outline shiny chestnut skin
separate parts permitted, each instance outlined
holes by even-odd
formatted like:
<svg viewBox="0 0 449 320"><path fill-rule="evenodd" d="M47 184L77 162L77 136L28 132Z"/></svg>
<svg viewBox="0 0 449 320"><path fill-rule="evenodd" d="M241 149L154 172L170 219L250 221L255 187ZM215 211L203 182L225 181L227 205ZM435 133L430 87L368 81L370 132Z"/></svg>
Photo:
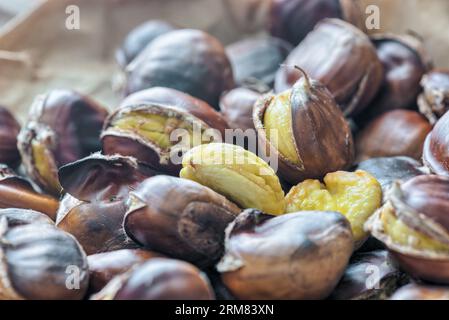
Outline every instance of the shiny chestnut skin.
<svg viewBox="0 0 449 320"><path fill-rule="evenodd" d="M377 251L358 253L352 257L348 267L338 285L331 295L331 299L340 300L375 300L388 298L393 292L407 281L407 277L399 270L397 265L390 253L385 250L377 250Z"/></svg>
<svg viewBox="0 0 449 320"><path fill-rule="evenodd" d="M232 68L223 46L216 38L202 31L190 29L183 29L170 32L157 38L128 65L127 72L127 81L125 91L125 95L155 86L169 87L189 94L205 101L217 109L221 93L234 87Z"/></svg>
<svg viewBox="0 0 449 320"><path fill-rule="evenodd" d="M434 173L441 175L449 176L449 113L446 113L435 125L432 131L427 136L424 144L423 153L423 161L426 166Z"/></svg>
<svg viewBox="0 0 449 320"><path fill-rule="evenodd" d="M214 299L214 294L208 279L202 272L192 265L186 262L178 260L162 258L153 258L126 273L113 278L104 289L92 297L93 300L210 300Z"/></svg>
<svg viewBox="0 0 449 320"><path fill-rule="evenodd" d="M420 112L424 114L429 120L433 124L449 110L449 70L435 69L424 75L420 82L424 92L418 97L418 104Z"/></svg>
<svg viewBox="0 0 449 320"><path fill-rule="evenodd" d="M43 300L82 299L86 292L89 278L86 255L81 247L74 237L50 224L44 223L33 223L22 225L10 226L5 217L0 222L0 254L2 258L0 265L0 298L19 300L23 299L36 300ZM73 276L73 281L68 277Z"/></svg>
<svg viewBox="0 0 449 320"><path fill-rule="evenodd" d="M394 110L385 113L372 120L364 129L357 134L355 138L356 154L356 161L362 161L371 158L380 157L405 156L420 160L422 155L424 142L427 136L432 129L431 124L420 113L410 110Z"/></svg>
<svg viewBox="0 0 449 320"><path fill-rule="evenodd" d="M17 148L17 137L19 133L20 129L20 125L9 110L4 107L0 105L0 162L14 167L20 163L20 156L19 152Z"/></svg>
<svg viewBox="0 0 449 320"><path fill-rule="evenodd" d="M143 51L146 46L159 36L160 36L176 29L175 26L165 21L159 20L149 20L137 26L127 34L120 48L116 52L116 59L119 65L124 69L139 53Z"/></svg>
<svg viewBox="0 0 449 320"><path fill-rule="evenodd" d="M138 112L148 116L161 116L187 123L201 132L205 130L212 131L219 138L224 137L228 125L222 115L205 102L177 90L163 87L155 87L132 94L124 99L117 110L106 119L101 138L104 154L118 154L134 157L138 160L156 169L176 176L181 168L181 164L173 162L171 156L182 150L174 149L179 141L174 141L168 148L161 145L159 141L154 141L138 133L139 129L131 130L125 130L116 127L115 123ZM165 125L165 134L169 135L178 128L177 125Z"/></svg>
<svg viewBox="0 0 449 320"><path fill-rule="evenodd" d="M113 279L116 276L124 273L152 258L161 257L163 256L158 253L146 250L138 249L122 249L113 251L94 254L87 257L89 269L89 292L94 293L99 291L105 287L109 281Z"/></svg>
<svg viewBox="0 0 449 320"><path fill-rule="evenodd" d="M355 1L347 0L271 0L270 5L268 30L273 35L285 39L294 45L299 44L314 27L321 20L325 18L338 18L353 24L361 29L364 27L362 13Z"/></svg>
<svg viewBox="0 0 449 320"><path fill-rule="evenodd" d="M231 44L226 47L226 51L232 66L235 81L237 85L244 85L259 81L268 88L272 88L274 84L275 76L280 64L283 62L293 48L289 43L281 39L272 37L254 37L241 40Z"/></svg>
<svg viewBox="0 0 449 320"><path fill-rule="evenodd" d="M19 176L10 169L6 165L0 164L0 208L22 208L35 210L44 213L54 221L56 217L56 213L59 206L59 201L52 197L47 195L41 194L35 191L33 187L29 181Z"/></svg>
<svg viewBox="0 0 449 320"><path fill-rule="evenodd" d="M0 209L0 220L5 219L7 223L9 228L31 224L41 224L54 225L54 222L46 215L40 212L32 210L27 209L15 208L8 208L6 209Z"/></svg>
<svg viewBox="0 0 449 320"><path fill-rule="evenodd" d="M141 183L135 190L131 192L126 215L124 221L124 227L127 234L138 243L148 248L172 257L188 261L202 267L212 266L223 254L224 232L226 227L241 211L236 205L212 190L193 181L167 176L156 176Z"/></svg>
<svg viewBox="0 0 449 320"><path fill-rule="evenodd" d="M327 87L346 116L353 116L364 110L374 98L383 80L383 67L377 56L376 50L367 35L349 23L336 19L324 19L316 25L315 29L309 33L305 39L292 51L285 61L285 65L296 65L304 69L310 77L319 81ZM275 91L279 93L291 87L301 75L290 68L280 68L276 76Z"/></svg>
<svg viewBox="0 0 449 320"><path fill-rule="evenodd" d="M267 154L274 154L278 156L279 162L279 176L291 184L296 184L306 179L320 179L327 173L346 169L351 166L354 159L354 145L351 130L341 111L327 88L320 82L310 78L305 72L300 69L304 76L299 79L291 90L277 95L269 94L258 100L253 110L253 121L258 134L260 145L265 146ZM294 162L274 146L270 140L266 120L266 116L270 108L275 108L277 104L282 104L284 108L289 108L291 115L291 128L283 128L291 130L291 136L287 137L295 144L294 149L299 161ZM278 130L279 140L283 139ZM280 124L285 121L275 121Z"/></svg>
<svg viewBox="0 0 449 320"><path fill-rule="evenodd" d="M437 286L418 284L413 283L402 287L395 292L391 297L390 300L449 300L449 287Z"/></svg>
<svg viewBox="0 0 449 320"><path fill-rule="evenodd" d="M232 90L231 90L223 95L220 100L220 110L229 125L232 129L240 129L244 131L248 129L254 129L253 119L252 118L253 108L257 100L261 98L262 94L251 89L243 87L238 87Z"/></svg>
<svg viewBox="0 0 449 320"><path fill-rule="evenodd" d="M66 194L62 200L57 215L56 223L58 227L74 235L89 255L96 253L138 246L132 240L127 237L122 225L126 209L125 203L128 197L129 191L136 187L140 182L157 173L152 170L138 163L134 158L115 156L105 156L98 154L94 154L88 157L62 167L59 171L59 179Z"/></svg>
<svg viewBox="0 0 449 320"><path fill-rule="evenodd" d="M353 250L353 238L349 223L345 217L337 212L323 211L306 211L286 214L274 217L253 209L243 211L226 229L225 253L217 266L217 270L222 273L223 282L233 295L240 299L322 299L327 297L334 288L342 275Z"/></svg>
<svg viewBox="0 0 449 320"><path fill-rule="evenodd" d="M68 163L75 161L101 149L99 137L107 112L104 108L89 98L71 90L60 89L51 91L36 98L31 107L27 123L22 129L18 137L18 147L21 154L23 163L29 176L44 190L55 195L59 195L61 188L58 181L57 172L58 168Z"/></svg>

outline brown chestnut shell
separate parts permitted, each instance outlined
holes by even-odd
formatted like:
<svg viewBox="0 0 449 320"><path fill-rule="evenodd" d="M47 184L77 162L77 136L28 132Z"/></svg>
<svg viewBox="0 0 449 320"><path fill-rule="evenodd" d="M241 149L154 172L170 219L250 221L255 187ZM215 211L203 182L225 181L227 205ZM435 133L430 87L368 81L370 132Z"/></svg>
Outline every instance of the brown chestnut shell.
<svg viewBox="0 0 449 320"><path fill-rule="evenodd" d="M0 105L0 162L14 167L19 164L21 159L20 154L17 147L17 137L20 131L20 125L9 110L4 107Z"/></svg>
<svg viewBox="0 0 449 320"><path fill-rule="evenodd" d="M258 99L262 98L262 94L251 89L243 87L238 87L232 90L231 90L223 95L220 100L220 110L231 129L240 129L244 131L248 129L254 129L253 116L253 108Z"/></svg>
<svg viewBox="0 0 449 320"><path fill-rule="evenodd" d="M402 287L395 292L389 300L449 300L449 287L425 285L421 284L412 283Z"/></svg>
<svg viewBox="0 0 449 320"><path fill-rule="evenodd" d="M436 123L438 119L442 117L449 109L449 70L436 69L429 72L423 76L420 83L423 88L423 92L418 99L418 104L420 112L427 117L432 124Z"/></svg>
<svg viewBox="0 0 449 320"><path fill-rule="evenodd" d="M423 161L426 166L434 173L440 175L449 176L449 113L446 113L435 125L433 129L427 136L424 144L423 151Z"/></svg>

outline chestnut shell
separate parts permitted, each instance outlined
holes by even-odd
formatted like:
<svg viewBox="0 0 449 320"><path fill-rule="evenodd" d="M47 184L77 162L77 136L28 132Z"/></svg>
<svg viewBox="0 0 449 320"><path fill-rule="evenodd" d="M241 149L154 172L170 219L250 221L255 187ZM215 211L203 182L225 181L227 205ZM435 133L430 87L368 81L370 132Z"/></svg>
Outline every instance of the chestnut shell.
<svg viewBox="0 0 449 320"><path fill-rule="evenodd" d="M0 105L0 162L14 167L19 164L21 159L17 146L17 137L19 133L20 129L20 125L8 109Z"/></svg>
<svg viewBox="0 0 449 320"><path fill-rule="evenodd" d="M228 124L233 129L240 129L244 131L248 129L254 129L253 118L252 119L253 108L258 99L262 97L262 94L251 89L243 87L238 87L224 94L220 100L220 110Z"/></svg>
<svg viewBox="0 0 449 320"><path fill-rule="evenodd" d="M421 80L421 85L423 88L423 92L418 99L418 104L420 112L424 114L429 120L433 124L449 110L449 70L435 69L424 75Z"/></svg>
<svg viewBox="0 0 449 320"><path fill-rule="evenodd" d="M435 125L433 129L427 136L424 144L423 153L423 161L426 166L433 172L439 175L449 176L449 113L446 113Z"/></svg>
<svg viewBox="0 0 449 320"><path fill-rule="evenodd" d="M449 288L441 286L435 286L420 284L412 283L402 287L396 291L390 299L391 300L449 300Z"/></svg>

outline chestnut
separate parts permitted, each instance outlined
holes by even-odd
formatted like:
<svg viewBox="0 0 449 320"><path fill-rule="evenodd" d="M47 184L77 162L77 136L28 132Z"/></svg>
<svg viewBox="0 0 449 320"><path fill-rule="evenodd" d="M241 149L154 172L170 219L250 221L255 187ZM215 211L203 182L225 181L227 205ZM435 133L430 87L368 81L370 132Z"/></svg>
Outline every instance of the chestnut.
<svg viewBox="0 0 449 320"><path fill-rule="evenodd" d="M116 52L116 59L119 65L124 69L139 53L143 51L146 46L159 36L160 36L176 29L176 27L170 23L165 21L159 20L149 20L139 25L129 32L125 38L120 48Z"/></svg>
<svg viewBox="0 0 449 320"><path fill-rule="evenodd" d="M116 276L124 273L152 258L161 257L163 256L160 254L155 252L139 249L122 249L113 251L94 254L87 257L87 260L89 268L89 292L97 292L104 288L110 280Z"/></svg>
<svg viewBox="0 0 449 320"><path fill-rule="evenodd" d="M223 95L220 100L220 110L231 129L240 129L245 132L248 129L254 129L253 118L252 120L253 107L258 99L262 98L262 94L254 90L244 87L238 87L231 90Z"/></svg>
<svg viewBox="0 0 449 320"><path fill-rule="evenodd" d="M430 59L422 41L416 36L409 34L400 35L394 34L375 34L370 37L376 48L378 56L384 68L384 80L375 98L368 108L359 116L364 119L370 119L384 112L396 109L408 109L415 106L417 97L421 90L420 85L420 81L422 77L432 65L432 61Z"/></svg>
<svg viewBox="0 0 449 320"><path fill-rule="evenodd" d="M423 76L420 83L423 89L423 93L418 97L418 104L420 112L424 114L429 120L433 124L449 110L449 70L443 70L437 69L431 71Z"/></svg>
<svg viewBox="0 0 449 320"><path fill-rule="evenodd" d="M140 164L133 158L118 156L106 156L98 154L94 154L75 162L61 167L59 171L59 179L66 194L62 200L57 214L56 225L60 228L74 235L89 255L96 253L138 246L132 240L127 237L122 225L126 209L125 203L128 197L129 192L135 188L140 182L157 173L152 170Z"/></svg>
<svg viewBox="0 0 449 320"><path fill-rule="evenodd" d="M382 157L365 160L359 163L356 168L358 170L363 170L370 173L377 179L381 186L384 200L385 202L387 192L393 183L398 180L404 182L414 177L428 173L421 163L414 159L407 157L397 156L395 157Z"/></svg>
<svg viewBox="0 0 449 320"><path fill-rule="evenodd" d="M101 136L104 154L118 154L134 157L138 160L156 169L177 176L181 167L182 154L193 146L216 139L220 141L225 134L225 129L229 126L221 115L206 103L174 89L158 87L154 87L134 94L125 99L121 106L107 118Z"/></svg>
<svg viewBox="0 0 449 320"><path fill-rule="evenodd" d="M326 173L348 168L352 165L354 157L354 148L351 130L341 111L330 93L322 83L309 77L303 70L299 69L303 75L292 88L277 95L268 95L259 100L256 104L253 111L253 119L261 146L266 146L266 153L278 155L279 162L279 175L288 182L294 184L309 178L322 178Z"/></svg>
<svg viewBox="0 0 449 320"><path fill-rule="evenodd" d="M107 115L107 111L91 99L73 91L60 89L51 91L43 95L39 95L34 101L31 107L27 123L22 129L18 137L18 147L21 154L23 163L28 174L36 184L46 191L55 195L59 195L61 190L57 174L58 168L68 163L75 161L101 149L99 138L104 121Z"/></svg>
<svg viewBox="0 0 449 320"><path fill-rule="evenodd" d="M173 88L186 93L205 101L213 107L218 109L218 104L221 93L234 87L232 68L223 46L216 38L200 30L183 29L167 33L158 37L139 54L127 68L127 81L125 91L125 95L148 88L158 86Z"/></svg>
<svg viewBox="0 0 449 320"><path fill-rule="evenodd" d="M8 208L6 209L0 209L0 220L5 219L7 224L9 228L31 224L43 224L54 225L54 222L46 215L40 212L32 210L27 209L15 208Z"/></svg>
<svg viewBox="0 0 449 320"><path fill-rule="evenodd" d="M0 162L14 167L18 165L21 159L19 152L17 148L17 136L20 130L20 125L8 109L0 105Z"/></svg>
<svg viewBox="0 0 449 320"><path fill-rule="evenodd" d="M364 28L362 12L355 1L337 0L270 0L268 30L273 35L285 39L294 45L298 45L315 26L319 21L325 18L338 18L353 24L361 29Z"/></svg>
<svg viewBox="0 0 449 320"><path fill-rule="evenodd" d="M124 227L127 234L138 243L148 248L172 257L188 261L202 267L212 266L223 254L224 232L227 225L240 213L240 208L212 190L193 181L167 176L157 176L146 180L130 193L127 210L124 220Z"/></svg>
<svg viewBox="0 0 449 320"><path fill-rule="evenodd" d="M439 119L430 133L426 137L423 149L423 161L426 166L434 173L441 175L449 176L449 113L446 113L443 117Z"/></svg>
<svg viewBox="0 0 449 320"><path fill-rule="evenodd" d="M403 183L398 182L394 184L387 195L388 202L372 216L365 226L373 236L382 241L389 249L400 264L401 268L414 277L433 282L449 284L449 178L435 175L424 175L415 177Z"/></svg>
<svg viewBox="0 0 449 320"><path fill-rule="evenodd" d="M54 299L58 300L67 299L82 299L86 292L89 278L86 255L74 237L50 224L42 223L34 223L23 225L10 226L6 218L2 217L0 223L0 254L2 258L0 264L0 299L10 299L45 300Z"/></svg>
<svg viewBox="0 0 449 320"><path fill-rule="evenodd" d="M432 129L431 124L420 113L410 110L401 110L388 111L374 119L361 131L355 136L356 156L356 161L362 161L371 158L382 157L405 156L420 160L422 156L424 142L428 134Z"/></svg>
<svg viewBox="0 0 449 320"><path fill-rule="evenodd" d="M92 297L93 300L210 300L214 299L214 294L208 279L202 272L192 265L186 262L172 259L160 258L153 258L126 273L113 278L104 289Z"/></svg>
<svg viewBox="0 0 449 320"><path fill-rule="evenodd" d="M280 64L283 62L293 48L289 43L281 39L272 37L255 37L244 39L231 44L226 47L226 51L232 66L235 81L237 85L251 84L255 82L259 82L268 88L272 88L274 84L275 76Z"/></svg>
<svg viewBox="0 0 449 320"><path fill-rule="evenodd" d="M46 214L53 220L55 220L57 210L59 206L59 202L53 197L36 192L29 181L19 176L8 167L6 165L0 164L0 208L22 208L35 210Z"/></svg>
<svg viewBox="0 0 449 320"><path fill-rule="evenodd" d="M328 211L306 211L281 215L274 217L253 209L248 209L241 213L226 229L225 253L217 266L217 270L222 273L222 281L235 297L242 299L322 299L327 297L337 284L344 271L353 250L353 239L349 223L340 213Z"/></svg>
<svg viewBox="0 0 449 320"><path fill-rule="evenodd" d="M377 56L376 50L367 35L349 23L336 19L324 19L316 25L315 29L309 33L305 39L291 52L284 63L288 65L296 65L302 68L313 78L320 81L323 85L327 87L346 116L353 116L363 111L374 98L383 80L383 67ZM289 89L299 78L300 74L290 68L280 68L276 76L275 85L275 91L279 93Z"/></svg>
<svg viewBox="0 0 449 320"><path fill-rule="evenodd" d="M377 251L361 253L356 254L351 258L350 263L338 285L331 295L331 299L340 300L384 300L391 296L393 292L407 281L407 277L399 269L395 261L389 252L385 250L377 250Z"/></svg>
<svg viewBox="0 0 449 320"><path fill-rule="evenodd" d="M391 297L390 300L449 300L449 287L437 286L431 285L427 285L412 283L398 289Z"/></svg>

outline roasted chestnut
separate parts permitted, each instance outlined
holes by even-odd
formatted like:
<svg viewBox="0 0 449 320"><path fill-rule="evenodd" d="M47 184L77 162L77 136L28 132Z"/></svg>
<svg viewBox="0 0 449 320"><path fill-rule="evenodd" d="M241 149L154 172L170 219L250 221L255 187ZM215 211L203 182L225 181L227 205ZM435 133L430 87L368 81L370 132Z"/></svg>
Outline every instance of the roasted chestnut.
<svg viewBox="0 0 449 320"><path fill-rule="evenodd" d="M57 215L56 223L58 227L74 235L89 255L96 253L138 246L132 240L127 237L122 226L126 209L125 202L127 201L129 192L135 188L141 181L157 173L140 164L133 158L117 156L104 156L98 153L59 168L59 179L66 194L62 200Z"/></svg>
<svg viewBox="0 0 449 320"><path fill-rule="evenodd" d="M223 252L224 236L224 231L226 227L241 211L237 206L212 190L193 181L167 176L157 176L146 180L130 193L127 212L124 221L124 227L128 235L137 242L152 250L163 253L171 257L177 258L191 262L201 267L211 266L220 258Z"/></svg>
<svg viewBox="0 0 449 320"><path fill-rule="evenodd" d="M374 252L358 253L352 257L350 263L338 285L331 295L331 299L340 300L384 300L391 296L393 292L407 281L407 277L398 268L395 261L388 251L384 250L372 251Z"/></svg>
<svg viewBox="0 0 449 320"><path fill-rule="evenodd" d="M449 300L449 287L422 285L413 283L405 286L396 291L389 300Z"/></svg>
<svg viewBox="0 0 449 320"><path fill-rule="evenodd" d="M352 164L354 157L354 148L351 130L341 111L330 93L323 84L310 78L302 69L297 68L303 75L292 88L277 95L268 95L258 101L253 109L253 120L258 133L258 138L261 146L266 146L266 153L278 157L279 161L279 173L282 178L293 184L309 178L322 178L326 173L349 168Z"/></svg>
<svg viewBox="0 0 449 320"><path fill-rule="evenodd" d="M11 113L4 107L0 105L0 162L14 167L20 163L20 156L19 152L17 148L17 136L20 130L20 125Z"/></svg>
<svg viewBox="0 0 449 320"><path fill-rule="evenodd" d="M260 83L268 88L272 88L274 84L275 76L280 64L283 62L293 48L290 44L281 39L272 37L256 37L244 39L229 45L226 48L226 52L232 65L235 81L237 85L243 85L247 84L251 85Z"/></svg>
<svg viewBox="0 0 449 320"><path fill-rule="evenodd" d="M380 240L387 246L398 261L403 269L412 276L436 283L449 283L449 178L435 175L425 175L413 178L404 183L395 183L389 191L386 204L372 216L365 226L373 236Z"/></svg>
<svg viewBox="0 0 449 320"><path fill-rule="evenodd" d="M123 42L121 46L116 52L116 59L120 66L124 69L139 53L143 51L146 46L159 36L174 30L177 28L175 26L165 21L159 20L149 20L139 25L129 32Z"/></svg>
<svg viewBox="0 0 449 320"><path fill-rule="evenodd" d="M418 104L420 112L424 114L429 120L433 124L449 110L449 70L439 70L437 69L425 74L421 80L421 85L423 88L423 92L418 99Z"/></svg>
<svg viewBox="0 0 449 320"><path fill-rule="evenodd" d="M92 297L93 300L209 300L214 299L214 293L206 276L199 270L189 263L177 260L162 258L153 258L126 273L113 278L104 289Z"/></svg>
<svg viewBox="0 0 449 320"><path fill-rule="evenodd" d="M7 218L2 215L0 222L0 254L2 258L0 264L0 299L28 300L69 299L82 299L86 292L89 278L86 255L74 237L48 223L34 223L23 225L10 226Z"/></svg>
<svg viewBox="0 0 449 320"><path fill-rule="evenodd" d="M158 37L139 54L127 68L127 82L125 91L126 95L138 91L152 87L159 86L173 88L189 94L205 101L217 109L221 93L234 87L232 68L223 46L216 38L202 31L190 29L183 29L170 32Z"/></svg>
<svg viewBox="0 0 449 320"><path fill-rule="evenodd" d="M139 249L123 249L119 250L89 255L87 258L89 269L89 291L92 293L97 292L104 288L110 280L116 276L124 273L152 258L161 257L163 256L155 252Z"/></svg>
<svg viewBox="0 0 449 320"><path fill-rule="evenodd" d="M340 214L335 212L315 211L308 211L286 214L274 217L249 208L240 214L235 221L230 224L226 231L225 254L217 266L217 270L222 273L223 282L233 295L240 299L322 299L327 297L334 288L342 275L353 250L353 238L348 221Z"/></svg>
<svg viewBox="0 0 449 320"><path fill-rule="evenodd" d="M422 156L424 143L427 136L432 129L431 124L420 113L409 110L395 110L384 113L373 120L361 131L355 136L356 156L356 161L362 161L370 158L381 157L405 156L420 160Z"/></svg>
<svg viewBox="0 0 449 320"><path fill-rule="evenodd" d="M53 197L36 192L30 183L30 182L14 173L12 170L5 165L0 164L0 208L22 208L35 210L46 214L53 220L55 220L57 210L59 206L59 202Z"/></svg>
<svg viewBox="0 0 449 320"><path fill-rule="evenodd" d="M416 99L421 89L420 84L421 78L425 73L431 67L432 63L424 47L422 40L415 36L410 34L401 35L391 34L377 34L370 37L377 49L377 54L384 68L384 79L380 89L375 98L368 108L360 115L365 121L390 110L411 108L416 105Z"/></svg>
<svg viewBox="0 0 449 320"><path fill-rule="evenodd" d="M77 160L101 149L100 139L99 138L104 121L107 115L107 111L89 98L69 90L53 90L46 94L38 96L32 104L28 120L18 136L18 147L22 156L22 160L28 174L41 188L55 195L59 195L61 190L58 180L57 171L60 166Z"/></svg>
<svg viewBox="0 0 449 320"><path fill-rule="evenodd" d="M346 116L353 116L361 112L372 101L381 85L383 77L383 67L377 56L376 50L367 35L349 23L336 19L325 19L317 24L314 30L310 32L307 36L290 54L285 61L285 65L296 65L304 69L311 78L318 80L327 87ZM290 88L299 78L300 74L290 68L280 68L276 76L275 87L276 92L282 92Z"/></svg>
<svg viewBox="0 0 449 320"><path fill-rule="evenodd" d="M0 209L0 220L5 219L7 223L9 228L25 225L32 224L43 224L54 225L54 222L46 215L42 213L33 210L16 208L8 208L6 209Z"/></svg>
<svg viewBox="0 0 449 320"><path fill-rule="evenodd" d="M432 131L428 134L424 144L423 151L423 161L426 166L434 173L441 175L449 176L449 113L446 113L435 125Z"/></svg>
<svg viewBox="0 0 449 320"><path fill-rule="evenodd" d="M101 135L104 154L118 154L135 157L141 162L148 164L152 167L170 174L177 175L181 167L182 155L189 149L196 145L216 140L221 141L225 135L225 129L229 126L220 113L216 111L206 103L174 89L156 87L135 93L124 100L119 108L108 117Z"/></svg>
<svg viewBox="0 0 449 320"><path fill-rule="evenodd" d="M270 0L270 5L268 31L273 35L287 40L294 45L299 44L304 38L315 26L319 21L325 18L338 18L353 24L361 29L364 28L362 12L355 1L339 0Z"/></svg>
<svg viewBox="0 0 449 320"><path fill-rule="evenodd" d="M396 181L400 181L404 182L414 177L428 173L421 163L411 158L405 157L382 157L378 158L373 158L363 161L357 165L356 170L363 170L370 173L377 179L381 186L384 199L385 200L387 192L391 186Z"/></svg>

